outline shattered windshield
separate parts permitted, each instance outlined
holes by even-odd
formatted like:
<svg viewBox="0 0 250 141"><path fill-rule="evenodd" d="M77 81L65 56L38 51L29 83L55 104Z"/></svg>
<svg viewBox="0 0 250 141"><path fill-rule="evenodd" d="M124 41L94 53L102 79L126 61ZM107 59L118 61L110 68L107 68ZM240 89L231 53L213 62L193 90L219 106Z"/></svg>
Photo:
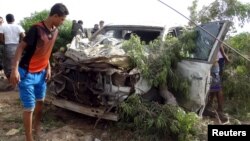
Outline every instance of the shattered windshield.
<svg viewBox="0 0 250 141"><path fill-rule="evenodd" d="M163 28L155 27L132 27L122 26L120 27L112 27L104 28L101 33L103 35L106 37L119 39L128 40L130 39L131 35L136 35L140 37L141 41L143 41L147 44L151 41L152 41L161 35L161 33L163 30Z"/></svg>
<svg viewBox="0 0 250 141"><path fill-rule="evenodd" d="M217 23L209 23L201 26L203 29L201 29L200 27L196 27L195 31L196 30L198 34L196 42L197 47L196 47L192 56L190 56L194 58L195 59L204 60L208 60L208 58L215 42L216 40L215 38L210 35L206 32L207 30L210 33L216 37L217 37L220 31L222 24L215 22ZM204 28L206 31L203 30Z"/></svg>
<svg viewBox="0 0 250 141"><path fill-rule="evenodd" d="M194 49L193 47L192 50L189 50L186 52L182 50L181 53L187 59L203 61L210 61L211 58L209 57L214 57L218 46L219 46L216 42L217 38L222 41L223 40L224 40L226 34L230 27L231 23L227 21L222 21L218 22L212 22L197 26L193 29L186 28L185 30L190 31L195 31L196 37L192 39L195 41ZM168 36L173 37L179 37L183 32L183 28L177 27L173 27L168 30Z"/></svg>

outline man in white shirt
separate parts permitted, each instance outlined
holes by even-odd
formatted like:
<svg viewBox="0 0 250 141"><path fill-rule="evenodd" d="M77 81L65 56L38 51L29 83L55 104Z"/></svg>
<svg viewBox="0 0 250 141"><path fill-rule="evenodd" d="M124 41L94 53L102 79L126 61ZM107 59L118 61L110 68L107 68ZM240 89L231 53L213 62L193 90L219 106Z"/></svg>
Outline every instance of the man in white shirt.
<svg viewBox="0 0 250 141"><path fill-rule="evenodd" d="M3 55L3 44L5 43L0 42L0 71L2 71L3 67L2 61ZM2 17L0 15L0 30L1 28L1 27L4 21Z"/></svg>
<svg viewBox="0 0 250 141"><path fill-rule="evenodd" d="M14 20L14 15L10 14L7 14L6 16L6 20L8 24L0 26L0 42L3 43L4 43L3 56L3 66L4 72L7 78L9 79L11 71L11 68L12 60L15 54L17 47L19 43L25 35L24 30L20 25L14 23L15 19Z"/></svg>

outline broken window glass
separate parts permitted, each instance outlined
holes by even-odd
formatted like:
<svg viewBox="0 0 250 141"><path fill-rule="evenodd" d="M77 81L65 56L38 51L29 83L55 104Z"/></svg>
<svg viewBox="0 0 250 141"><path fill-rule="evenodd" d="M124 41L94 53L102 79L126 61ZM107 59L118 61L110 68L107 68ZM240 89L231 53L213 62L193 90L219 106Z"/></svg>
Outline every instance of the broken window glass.
<svg viewBox="0 0 250 141"><path fill-rule="evenodd" d="M208 60L210 53L216 40L214 37L217 37L220 31L222 25L216 22L214 23L210 23L203 25L200 26L203 28L198 27L197 26L195 30L196 30L198 34L196 42L197 47L195 48L194 53L193 55L194 59L203 60ZM206 33L209 32L210 34ZM213 36L209 35L212 34Z"/></svg>

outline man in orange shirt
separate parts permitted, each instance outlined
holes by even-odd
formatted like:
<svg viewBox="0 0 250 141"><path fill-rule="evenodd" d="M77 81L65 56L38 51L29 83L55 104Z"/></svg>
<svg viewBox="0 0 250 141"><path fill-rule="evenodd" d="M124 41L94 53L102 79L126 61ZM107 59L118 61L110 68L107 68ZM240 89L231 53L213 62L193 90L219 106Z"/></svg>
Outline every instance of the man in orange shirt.
<svg viewBox="0 0 250 141"><path fill-rule="evenodd" d="M40 122L42 114L42 110L43 102L45 98L47 85L46 81L50 79L51 75L51 70L49 60L54 44L58 34L58 30L57 27L61 25L64 21L66 17L69 13L65 5L61 3L56 3L51 9L49 16L45 20L35 24L29 30L25 37L18 46L14 59L12 66L12 70L10 78L10 82L14 85L18 84L19 88L19 92L21 101L24 107L23 117L26 139L26 141L33 141L32 132L32 122L33 110L34 112L35 119L34 122L34 130L37 135L40 130Z"/></svg>

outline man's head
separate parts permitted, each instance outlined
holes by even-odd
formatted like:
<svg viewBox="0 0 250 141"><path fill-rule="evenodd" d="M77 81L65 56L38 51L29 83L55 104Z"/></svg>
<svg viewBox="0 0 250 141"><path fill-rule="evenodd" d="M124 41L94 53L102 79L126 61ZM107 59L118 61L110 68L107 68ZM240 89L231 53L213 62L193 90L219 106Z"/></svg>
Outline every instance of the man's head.
<svg viewBox="0 0 250 141"><path fill-rule="evenodd" d="M101 29L104 25L104 21L102 19L99 23Z"/></svg>
<svg viewBox="0 0 250 141"><path fill-rule="evenodd" d="M83 25L83 21L82 20L78 20L78 24L79 24Z"/></svg>
<svg viewBox="0 0 250 141"><path fill-rule="evenodd" d="M66 17L69 13L67 8L64 4L60 3L57 3L51 8L49 16L52 20L53 25L57 27L61 25L61 23L62 25Z"/></svg>
<svg viewBox="0 0 250 141"><path fill-rule="evenodd" d="M13 14L8 14L7 13L6 18L7 23L11 23L15 21L14 16Z"/></svg>
<svg viewBox="0 0 250 141"><path fill-rule="evenodd" d="M94 24L94 29L99 29L99 25L98 24Z"/></svg>
<svg viewBox="0 0 250 141"><path fill-rule="evenodd" d="M2 17L0 17L0 25L4 24L2 23L4 22Z"/></svg>

